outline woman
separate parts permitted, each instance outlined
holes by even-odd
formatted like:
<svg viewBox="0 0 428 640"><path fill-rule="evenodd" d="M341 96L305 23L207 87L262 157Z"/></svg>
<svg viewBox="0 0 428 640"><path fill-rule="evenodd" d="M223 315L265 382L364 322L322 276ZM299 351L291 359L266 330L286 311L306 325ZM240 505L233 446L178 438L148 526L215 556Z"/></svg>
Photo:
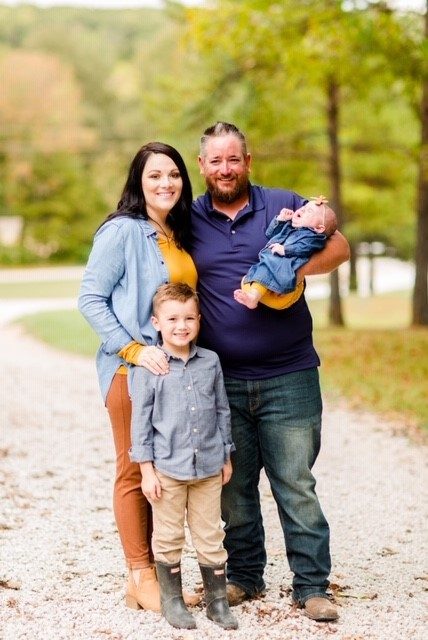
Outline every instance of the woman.
<svg viewBox="0 0 428 640"><path fill-rule="evenodd" d="M188 252L192 195L191 183L182 157L174 148L164 143L154 142L142 146L131 163L127 180L115 212L109 215L96 232L92 249L83 278L79 298L79 309L102 341L97 357L97 368L101 390L111 420L116 454L116 475L114 489L114 513L129 573L127 586L126 603L129 607L160 611L160 596L150 543L152 531L151 508L141 490L141 477L139 465L129 461L131 407L127 385L127 365L132 364L145 367L157 375L169 372L165 354L156 346L157 334L150 320L153 294L161 284L169 282L184 282L195 288L197 279L195 266ZM195 596L187 596L187 604L193 604L200 599Z"/></svg>

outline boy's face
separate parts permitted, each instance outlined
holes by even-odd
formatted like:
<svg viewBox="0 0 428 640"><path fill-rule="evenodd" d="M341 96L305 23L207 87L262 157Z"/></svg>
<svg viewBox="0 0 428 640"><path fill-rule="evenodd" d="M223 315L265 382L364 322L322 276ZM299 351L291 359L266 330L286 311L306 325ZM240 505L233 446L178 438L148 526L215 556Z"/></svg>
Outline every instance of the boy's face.
<svg viewBox="0 0 428 640"><path fill-rule="evenodd" d="M187 353L189 343L195 340L199 331L200 323L200 317L197 306L194 300L190 299L185 302L181 302L174 300L167 300L161 303L157 310L156 315L152 317L152 323L156 330L161 333L163 345L165 349L174 355L179 355L182 353Z"/></svg>

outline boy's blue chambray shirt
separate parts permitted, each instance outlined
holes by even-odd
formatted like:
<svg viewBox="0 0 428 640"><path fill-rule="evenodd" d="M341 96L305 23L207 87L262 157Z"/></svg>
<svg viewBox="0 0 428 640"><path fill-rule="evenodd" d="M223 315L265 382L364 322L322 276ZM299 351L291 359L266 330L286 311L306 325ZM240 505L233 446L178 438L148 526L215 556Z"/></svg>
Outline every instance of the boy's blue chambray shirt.
<svg viewBox="0 0 428 640"><path fill-rule="evenodd" d="M151 323L152 299L159 285L169 282L169 274L158 245L156 231L146 220L120 216L106 223L97 231L80 288L78 306L83 315L101 339L102 343L97 354L97 370L102 394L105 401L113 377L118 368L124 362L117 354L123 347L132 341L150 345L156 344L159 335Z"/></svg>
<svg viewBox="0 0 428 640"><path fill-rule="evenodd" d="M132 403L131 440L130 459L134 462L152 461L157 469L166 475L179 480L201 479L218 474L234 449L231 434L230 411L223 380L223 376L218 356L212 351L192 345L187 363L167 353L170 369L169 374L156 376L143 367L132 367L129 373L128 380Z"/></svg>

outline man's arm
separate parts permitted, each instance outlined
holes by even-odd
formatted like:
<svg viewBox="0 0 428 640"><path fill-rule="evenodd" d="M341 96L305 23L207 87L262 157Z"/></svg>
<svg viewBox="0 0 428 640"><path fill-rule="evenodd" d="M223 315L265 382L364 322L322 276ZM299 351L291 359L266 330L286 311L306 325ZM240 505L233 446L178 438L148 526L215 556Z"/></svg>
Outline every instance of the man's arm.
<svg viewBox="0 0 428 640"><path fill-rule="evenodd" d="M349 245L345 237L337 230L328 240L324 249L314 254L307 263L300 268L297 273L297 282L300 283L305 276L323 274L332 272L349 259L350 255L350 250Z"/></svg>

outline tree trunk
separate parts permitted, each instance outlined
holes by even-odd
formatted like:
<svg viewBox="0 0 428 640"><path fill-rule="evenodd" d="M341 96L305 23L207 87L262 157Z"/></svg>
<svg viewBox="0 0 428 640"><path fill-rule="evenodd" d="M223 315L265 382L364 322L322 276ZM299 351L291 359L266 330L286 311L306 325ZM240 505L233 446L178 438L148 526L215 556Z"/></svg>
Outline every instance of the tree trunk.
<svg viewBox="0 0 428 640"><path fill-rule="evenodd" d="M350 243L350 261L349 263L350 267L349 282L349 292L357 292L358 288L357 263L357 247L355 243Z"/></svg>
<svg viewBox="0 0 428 640"><path fill-rule="evenodd" d="M337 216L339 229L342 223L341 180L338 133L339 129L339 87L334 77L331 77L328 82L327 91L328 139L329 137L329 168L331 191L331 205ZM331 325L343 326L344 322L342 312L339 286L338 269L330 274L330 285L331 289L329 311L329 321Z"/></svg>
<svg viewBox="0 0 428 640"><path fill-rule="evenodd" d="M417 326L428 326L428 320L428 198L428 78L426 73L423 80L421 106L421 141L417 201L417 222L415 258L415 280L413 294L412 325ZM425 17L425 38L428 39L428 1Z"/></svg>

